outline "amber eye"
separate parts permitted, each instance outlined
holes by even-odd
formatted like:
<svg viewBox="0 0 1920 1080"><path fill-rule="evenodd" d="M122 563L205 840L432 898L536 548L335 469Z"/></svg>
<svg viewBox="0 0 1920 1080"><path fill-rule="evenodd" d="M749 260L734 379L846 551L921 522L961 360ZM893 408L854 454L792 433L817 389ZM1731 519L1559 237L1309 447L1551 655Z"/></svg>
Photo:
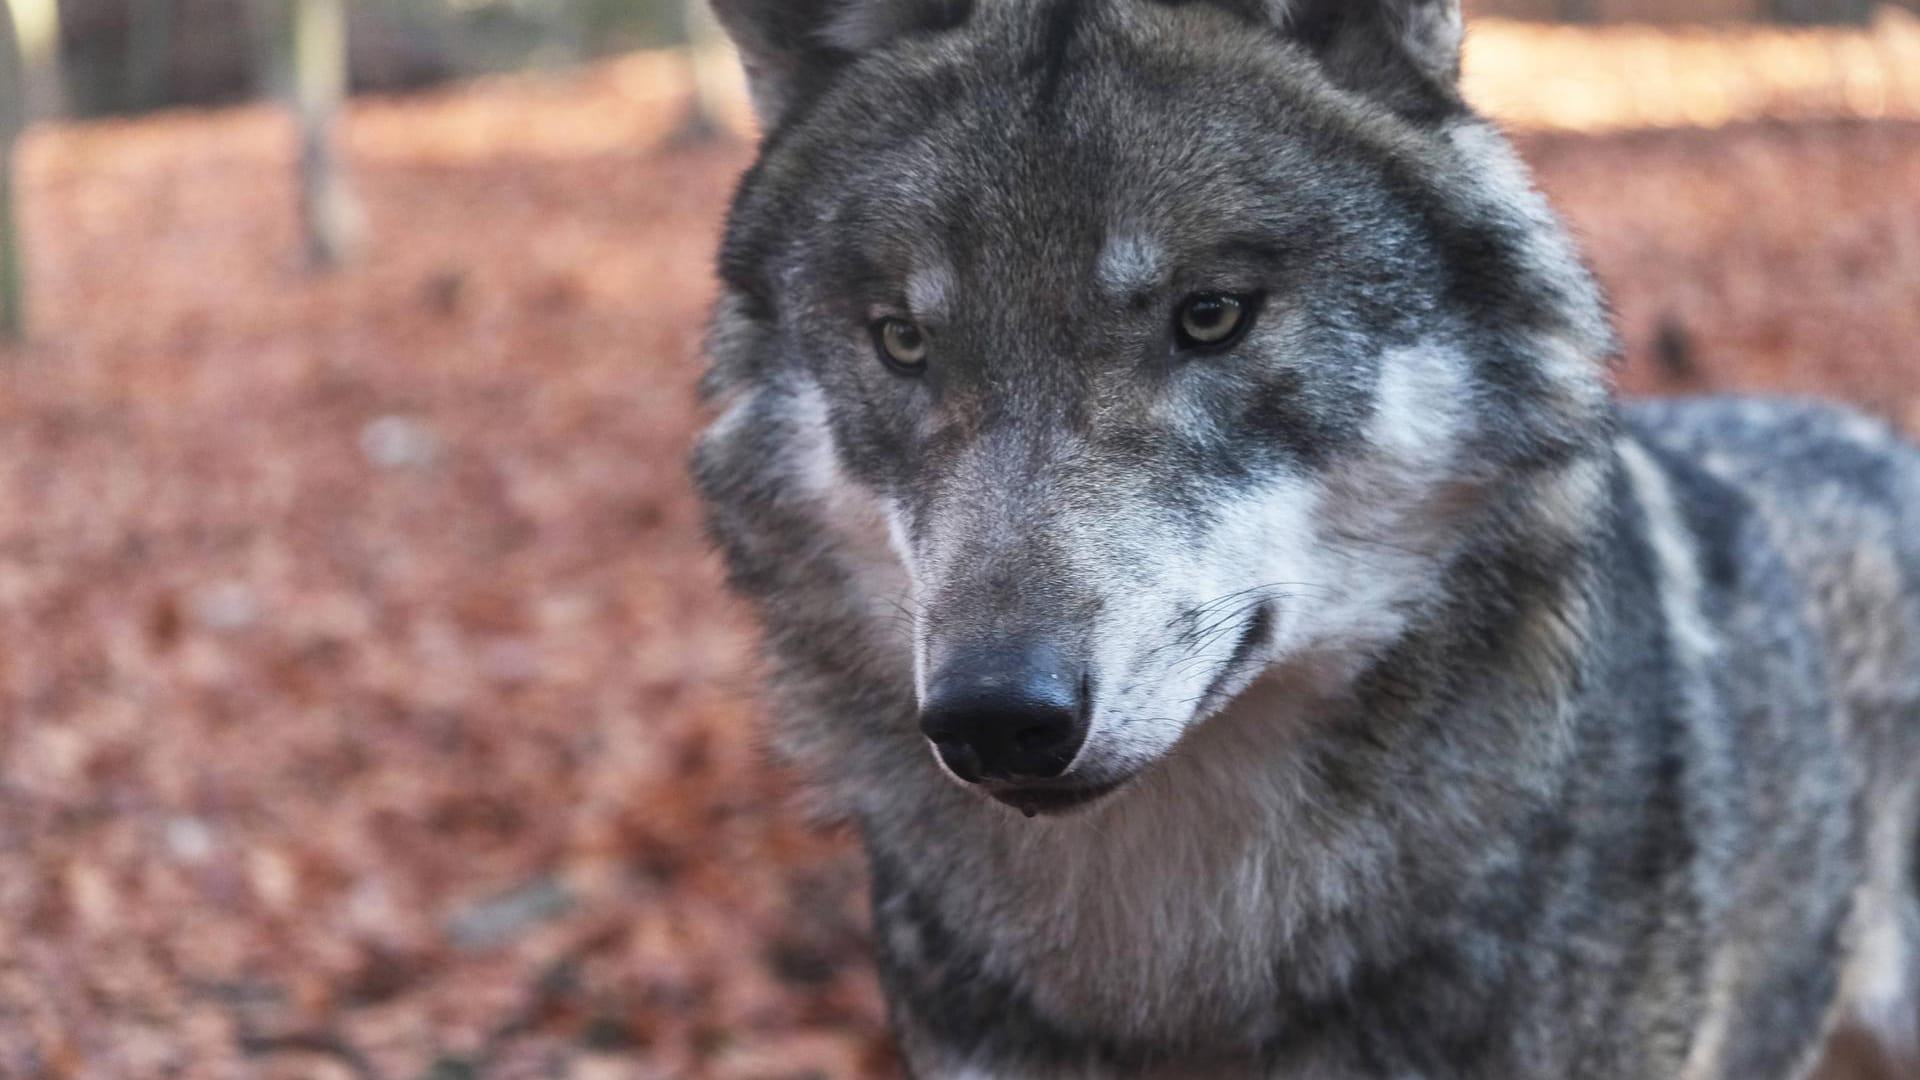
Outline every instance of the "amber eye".
<svg viewBox="0 0 1920 1080"><path fill-rule="evenodd" d="M1202 351L1223 349L1237 342L1252 325L1258 297L1209 293L1190 296L1182 302L1176 316L1175 332L1181 348Z"/></svg>
<svg viewBox="0 0 1920 1080"><path fill-rule="evenodd" d="M925 332L913 322L898 318L886 318L874 324L873 333L877 348L884 363L898 373L912 375L921 373L925 368L929 349Z"/></svg>

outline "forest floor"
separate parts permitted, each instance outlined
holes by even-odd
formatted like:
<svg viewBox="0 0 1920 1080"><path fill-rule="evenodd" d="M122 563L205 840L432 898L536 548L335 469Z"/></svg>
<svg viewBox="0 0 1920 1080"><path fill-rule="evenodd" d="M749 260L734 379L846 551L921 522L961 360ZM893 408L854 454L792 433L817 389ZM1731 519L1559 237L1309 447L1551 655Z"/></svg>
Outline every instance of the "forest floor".
<svg viewBox="0 0 1920 1080"><path fill-rule="evenodd" d="M722 591L683 473L716 225L748 146L676 140L684 82L676 65L641 56L561 79L507 81L356 107L347 136L372 231L364 260L349 272L313 279L298 266L289 124L266 108L47 130L28 147L24 195L34 276L34 342L0 357L0 1078L575 1078L876 1078L894 1076L865 940L861 869L846 836L807 822L792 782L760 749L749 624ZM1920 122L1824 115L1703 130L1523 131L1520 145L1582 235L1618 306L1627 353L1621 379L1636 393L1758 387L1840 395L1920 430Z"/></svg>

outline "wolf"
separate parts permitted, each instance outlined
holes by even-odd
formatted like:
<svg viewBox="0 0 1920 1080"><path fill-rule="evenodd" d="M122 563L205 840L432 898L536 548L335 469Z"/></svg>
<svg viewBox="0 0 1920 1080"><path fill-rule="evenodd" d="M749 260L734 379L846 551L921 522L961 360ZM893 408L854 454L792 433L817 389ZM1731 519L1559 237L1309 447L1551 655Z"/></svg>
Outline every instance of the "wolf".
<svg viewBox="0 0 1920 1080"><path fill-rule="evenodd" d="M692 466L733 585L763 621L776 740L865 843L880 977L907 1067L927 1080L1255 1077L1297 1080L1797 1080L1817 1074L1834 1044L1884 1077L1916 1076L1920 929L1920 454L1875 420L1811 402L1732 399L1622 405L1612 388L1618 350L1600 287L1504 137L1461 98L1458 0L715 0L741 53L765 137L725 225L705 393L715 413Z"/></svg>

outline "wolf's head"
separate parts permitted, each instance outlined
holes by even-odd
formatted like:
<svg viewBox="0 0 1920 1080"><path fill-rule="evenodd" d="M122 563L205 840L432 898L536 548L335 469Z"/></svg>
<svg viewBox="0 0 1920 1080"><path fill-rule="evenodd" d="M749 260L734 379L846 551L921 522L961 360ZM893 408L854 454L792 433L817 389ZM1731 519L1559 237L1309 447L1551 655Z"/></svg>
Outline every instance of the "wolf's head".
<svg viewBox="0 0 1920 1080"><path fill-rule="evenodd" d="M834 753L856 753L854 738L912 738L922 760L1029 812L1065 809L1105 793L1153 763L1268 671L1289 667L1332 689L1354 678L1416 624L1474 540L1530 505L1544 528L1580 514L1593 477L1576 464L1609 424L1607 321L1590 278L1500 137L1463 104L1457 88L1462 23L1454 0L716 0L741 49L768 137L729 221L711 390L730 410L704 442L699 470L739 584L760 598L786 665L822 680L911 681L916 717L850 718Z"/></svg>

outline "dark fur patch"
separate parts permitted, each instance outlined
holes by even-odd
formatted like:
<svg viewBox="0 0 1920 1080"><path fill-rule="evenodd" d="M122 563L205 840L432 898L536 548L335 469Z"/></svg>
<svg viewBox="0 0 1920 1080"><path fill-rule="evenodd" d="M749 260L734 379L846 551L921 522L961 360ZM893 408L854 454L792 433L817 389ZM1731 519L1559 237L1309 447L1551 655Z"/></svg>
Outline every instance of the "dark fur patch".
<svg viewBox="0 0 1920 1080"><path fill-rule="evenodd" d="M1036 99L1036 107L1044 111L1053 105L1068 72L1074 44L1086 16L1089 0L1055 0L1047 11L1038 49L1031 66L1041 79L1041 87Z"/></svg>

